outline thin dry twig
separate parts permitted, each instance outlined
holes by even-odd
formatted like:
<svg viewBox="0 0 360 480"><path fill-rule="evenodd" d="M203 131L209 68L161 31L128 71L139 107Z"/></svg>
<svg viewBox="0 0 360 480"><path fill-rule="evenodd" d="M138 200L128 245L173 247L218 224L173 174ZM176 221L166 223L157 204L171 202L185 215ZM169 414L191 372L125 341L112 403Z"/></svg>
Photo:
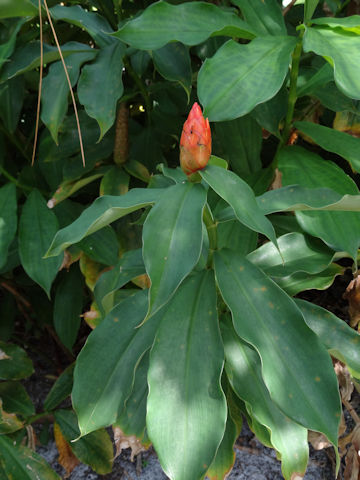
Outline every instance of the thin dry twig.
<svg viewBox="0 0 360 480"><path fill-rule="evenodd" d="M352 407L351 403L343 398L342 397L342 402L345 407L352 418L356 424L360 424L360 418L353 407Z"/></svg>
<svg viewBox="0 0 360 480"><path fill-rule="evenodd" d="M16 288L8 284L7 282L3 281L0 284L0 286L7 290L20 302L26 307L31 309L31 305L29 301L24 297L22 295Z"/></svg>
<svg viewBox="0 0 360 480"><path fill-rule="evenodd" d="M284 8L283 12L282 13L284 17L290 10L294 5L296 2L296 0L292 0L288 6Z"/></svg>
<svg viewBox="0 0 360 480"><path fill-rule="evenodd" d="M40 38L40 70L39 81L38 96L37 107L36 120L35 133L31 164L33 167L35 158L37 144L38 134L39 123L40 111L41 95L42 89L43 67L43 38L42 17L41 4L41 0L38 0L39 16Z"/></svg>
<svg viewBox="0 0 360 480"><path fill-rule="evenodd" d="M69 87L70 92L74 109L79 137L80 148L83 166L85 166L85 158L81 132L80 123L77 110L76 103L67 68L64 59L58 40L56 32L54 27L46 0L44 0L44 3L46 10L49 22L54 38L57 47L59 52L60 58L63 64L64 70Z"/></svg>

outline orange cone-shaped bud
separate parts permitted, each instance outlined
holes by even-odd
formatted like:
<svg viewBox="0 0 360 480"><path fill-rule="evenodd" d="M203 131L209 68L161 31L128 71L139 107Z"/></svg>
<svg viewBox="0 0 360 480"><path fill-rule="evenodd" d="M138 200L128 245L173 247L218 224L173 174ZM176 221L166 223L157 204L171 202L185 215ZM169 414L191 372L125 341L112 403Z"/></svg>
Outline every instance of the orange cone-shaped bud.
<svg viewBox="0 0 360 480"><path fill-rule="evenodd" d="M211 153L211 132L208 119L204 119L200 106L195 102L184 125L180 141L180 164L183 171L188 175L204 168L208 163Z"/></svg>

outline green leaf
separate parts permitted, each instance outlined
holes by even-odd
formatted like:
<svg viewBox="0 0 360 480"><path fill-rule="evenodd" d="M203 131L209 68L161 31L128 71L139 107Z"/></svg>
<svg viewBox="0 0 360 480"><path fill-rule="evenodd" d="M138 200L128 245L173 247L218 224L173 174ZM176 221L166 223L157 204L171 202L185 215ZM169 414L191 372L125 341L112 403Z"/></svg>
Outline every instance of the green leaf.
<svg viewBox="0 0 360 480"><path fill-rule="evenodd" d="M360 36L356 35L352 35L338 29L334 29L323 27L321 28L306 28L304 39L303 48L305 52L312 51L328 60L334 68L334 76L335 82L338 87L343 93L351 98L360 99L360 92L358 84L358 80L360 73Z"/></svg>
<svg viewBox="0 0 360 480"><path fill-rule="evenodd" d="M147 376L149 365L149 352L146 352L142 358L137 368L136 369L134 381L131 393L127 400L124 408L113 425L119 427L126 436L130 436L135 435L140 441L144 439L146 424L146 408L148 392Z"/></svg>
<svg viewBox="0 0 360 480"><path fill-rule="evenodd" d="M101 181L100 186L100 195L123 195L127 193L129 189L129 185L130 177L123 168L115 165L106 172Z"/></svg>
<svg viewBox="0 0 360 480"><path fill-rule="evenodd" d="M276 246L277 244L274 230L269 220L263 215L258 206L253 192L246 182L245 182L232 172L215 166L208 166L204 169L200 171L202 177L218 195L226 201L232 208L238 220L250 229L265 234Z"/></svg>
<svg viewBox="0 0 360 480"><path fill-rule="evenodd" d="M153 444L165 473L173 480L186 480L203 478L213 459L224 433L227 413L225 398L220 385L220 380L223 364L223 351L217 319L215 284L212 271L202 271L186 279L174 296L164 314L151 352L148 378L149 392L147 407L147 426L149 437Z"/></svg>
<svg viewBox="0 0 360 480"><path fill-rule="evenodd" d="M221 295L231 311L236 332L240 337L256 349L260 356L262 365L262 376L272 399L286 415L307 428L324 433L333 444L337 445L338 428L341 414L341 408L336 378L330 357L314 333L307 327L300 312L290 297L286 294L262 272L249 261L229 250L220 250L214 254L216 276ZM298 373L299 364L302 372L300 385Z"/></svg>
<svg viewBox="0 0 360 480"><path fill-rule="evenodd" d="M81 73L77 89L80 103L84 106L86 111L89 116L96 119L99 124L101 133L100 132L99 142L114 123L116 115L116 108L118 100L122 96L124 87L123 86L122 77L123 63L122 58L125 52L125 46L118 42L101 49L95 61L91 64L84 67ZM106 71L106 76L101 75Z"/></svg>
<svg viewBox="0 0 360 480"><path fill-rule="evenodd" d="M21 383L17 382L10 381L8 382L0 382L0 397L2 401L4 410L9 413L21 414L22 416L27 417L35 414L35 409L33 404L27 392Z"/></svg>
<svg viewBox="0 0 360 480"><path fill-rule="evenodd" d="M212 58L206 59L199 72L198 79L198 96L201 103L205 108L204 115L211 121L218 121L231 120L249 113L257 105L271 99L280 89L288 71L291 55L296 43L296 38L284 36L280 37L268 37L258 38L246 45L237 43L230 40L220 48Z"/></svg>
<svg viewBox="0 0 360 480"><path fill-rule="evenodd" d="M55 419L59 426L62 433L74 454L81 462L91 466L92 469L99 474L104 475L111 472L113 461L113 449L112 442L106 430L102 429L91 433L73 442L74 439L79 437L79 430L75 413L69 410L56 410L54 414Z"/></svg>
<svg viewBox="0 0 360 480"><path fill-rule="evenodd" d="M121 196L103 196L95 200L92 205L85 210L75 222L59 231L56 235L45 256L56 256L70 245L78 242L87 236L97 231L116 220L130 213L152 204L159 199L164 190L161 189L140 189L134 188L125 195Z"/></svg>
<svg viewBox="0 0 360 480"><path fill-rule="evenodd" d="M9 182L0 188L0 268L6 263L9 248L15 236L17 225L17 209L16 188L14 184Z"/></svg>
<svg viewBox="0 0 360 480"><path fill-rule="evenodd" d="M0 6L0 18L20 17L27 16L34 16L38 14L38 8L29 0L16 0L15 2L12 0L2 0Z"/></svg>
<svg viewBox="0 0 360 480"><path fill-rule="evenodd" d="M236 426L236 425L229 412L228 414L225 431L223 438L216 453L215 457L206 473L206 477L210 480L217 480L222 478L226 478L226 475L229 474L233 467L236 457L234 450L234 444L240 433Z"/></svg>
<svg viewBox="0 0 360 480"><path fill-rule="evenodd" d="M190 95L192 78L191 61L189 51L189 49L180 42L172 42L159 49L153 51L152 56L155 67L160 74L167 80L172 81L179 82L185 90L188 96Z"/></svg>
<svg viewBox="0 0 360 480"><path fill-rule="evenodd" d="M113 43L114 40L111 36L107 35L113 31L105 18L97 13L87 11L79 5L67 7L59 5L57 5L50 9L50 13L52 18L57 21L62 20L86 30L98 46L102 48Z"/></svg>
<svg viewBox="0 0 360 480"><path fill-rule="evenodd" d="M49 129L54 140L58 145L58 132L61 125L67 112L68 108L69 87L62 62L60 61L54 63L50 66L49 71L43 81L41 119ZM68 42L68 49L72 49L75 51L84 50L84 53L74 53L65 59L65 63L67 68L72 88L76 84L78 79L81 65L86 62L93 59L96 55L97 51L86 45L78 42Z"/></svg>
<svg viewBox="0 0 360 480"><path fill-rule="evenodd" d="M243 255L245 255L252 251L256 248L258 239L258 234L241 223L237 220L225 222L217 224L217 248L228 248L237 252Z"/></svg>
<svg viewBox="0 0 360 480"><path fill-rule="evenodd" d="M297 96L299 97L312 94L318 89L323 89L333 78L333 69L329 63L325 63L324 65L320 67L312 77L308 79L304 82L299 84L297 87Z"/></svg>
<svg viewBox="0 0 360 480"><path fill-rule="evenodd" d="M31 375L34 371L32 361L28 357L23 349L18 346L13 344L0 341L0 379L5 380L17 380L25 378Z"/></svg>
<svg viewBox="0 0 360 480"><path fill-rule="evenodd" d="M0 83L33 69L37 68L40 64L40 43L37 41L33 41L22 46L16 50L8 63L6 63L1 72L0 77ZM44 64L48 64L60 58L58 50L56 46L52 46L45 43L43 44ZM74 53L88 52L88 45L82 44L80 51L75 51L72 47L68 48L68 44L61 45L61 50L64 58Z"/></svg>
<svg viewBox="0 0 360 480"><path fill-rule="evenodd" d="M308 326L316 333L320 340L326 347L331 355L337 358L348 366L352 375L360 379L360 334L353 329L345 322L327 310L319 306L301 299L295 299L296 304L300 309Z"/></svg>
<svg viewBox="0 0 360 480"><path fill-rule="evenodd" d="M44 403L44 409L47 411L52 410L55 408L64 400L69 396L70 396L73 384L73 375L75 364L74 362L65 369L57 379L49 392L46 397Z"/></svg>
<svg viewBox="0 0 360 480"><path fill-rule="evenodd" d="M262 167L260 156L262 143L262 138L261 127L249 115L229 122L220 122L216 123L215 128L216 135L215 139L218 143L222 151L221 156L227 160L235 173L242 177L256 171L260 170Z"/></svg>
<svg viewBox="0 0 360 480"><path fill-rule="evenodd" d="M7 34L5 42L0 44L0 69L4 63L13 52L15 47L17 35L20 30L22 26L26 21L26 18L14 18L11 20L6 22L7 30L8 34ZM5 38L2 37L2 40L5 40ZM0 6L0 12L2 7Z"/></svg>
<svg viewBox="0 0 360 480"><path fill-rule="evenodd" d="M25 90L24 79L21 77L17 77L6 82L0 85L0 114L5 126L10 133L14 133L17 127L20 117L20 115L23 104Z"/></svg>
<svg viewBox="0 0 360 480"><path fill-rule="evenodd" d="M282 182L283 186L297 184L309 188L327 187L341 194L359 194L358 189L352 179L344 173L342 169L330 161L326 161L314 154L299 147L286 147L280 152L278 167L282 173ZM348 252L355 260L360 242L360 213L346 212L296 212L296 217L300 225L307 233L320 238L333 249Z"/></svg>
<svg viewBox="0 0 360 480"><path fill-rule="evenodd" d="M98 262L110 266L114 265L118 262L119 254L119 242L116 234L113 228L109 226L107 226L86 237L77 244L86 255Z"/></svg>
<svg viewBox="0 0 360 480"><path fill-rule="evenodd" d="M334 281L336 276L344 274L344 267L334 263L333 263L317 274L311 274L304 272L296 272L288 276L280 277L273 277L273 279L288 295L293 296L303 291L315 289L320 290L324 290L330 287Z"/></svg>
<svg viewBox="0 0 360 480"><path fill-rule="evenodd" d="M138 293L124 300L107 315L100 325L91 332L84 347L78 356L74 373L74 385L72 393L72 397L74 408L78 416L81 435L85 435L99 428L113 424L124 408L125 402L131 393L135 370L143 354L152 345L160 317L155 315L141 327L137 328L146 316L147 306L147 291L139 291Z"/></svg>
<svg viewBox="0 0 360 480"><path fill-rule="evenodd" d="M357 172L360 172L360 161L358 153L360 148L360 139L346 133L324 126L310 122L295 122L294 126L299 130L309 137L318 145L325 150L335 153L346 159Z"/></svg>
<svg viewBox="0 0 360 480"><path fill-rule="evenodd" d="M281 454L282 472L286 480L290 480L295 473L301 476L305 475L309 452L307 440L307 430L289 419L272 400L263 379L261 360L255 349L238 337L229 321L221 324L222 337L224 343L226 363L225 367L227 375L232 387L236 393L246 404L253 417L261 424L269 429L271 444Z"/></svg>
<svg viewBox="0 0 360 480"><path fill-rule="evenodd" d="M269 276L281 277L290 275L296 272L306 272L312 274L318 273L326 269L331 262L334 255L333 251L321 242L316 239L300 233L293 232L284 235L277 239L278 240L279 250L276 249L273 244L267 243L250 253L247 257L251 262L263 270ZM279 251L281 251L281 257Z"/></svg>
<svg viewBox="0 0 360 480"><path fill-rule="evenodd" d="M44 458L34 452L30 449L21 445L14 446L13 440L3 435L0 435L0 468L1 466L6 479L37 480L61 480L57 474L44 459Z"/></svg>
<svg viewBox="0 0 360 480"><path fill-rule="evenodd" d="M358 28L360 25L360 15L352 15L348 17L324 17L313 19L311 23L317 25L326 25L330 27L335 28L339 27L346 30L354 31L359 34Z"/></svg>
<svg viewBox="0 0 360 480"><path fill-rule="evenodd" d="M0 435L9 434L20 430L24 427L24 422L19 419L14 413L9 413L3 409L2 404L2 400L0 397Z"/></svg>
<svg viewBox="0 0 360 480"><path fill-rule="evenodd" d="M108 313L114 305L114 293L123 286L134 278L145 273L145 267L142 256L142 249L127 251L113 268L113 269L102 274L95 285L94 294L97 303L101 312L104 313Z"/></svg>
<svg viewBox="0 0 360 480"><path fill-rule="evenodd" d="M174 293L180 284L191 271L199 260L202 246L202 218L203 210L206 200L206 192L202 185L186 182L169 187L152 209L146 218L143 229L143 255L146 271L151 281L148 316L154 313L162 307Z"/></svg>
<svg viewBox="0 0 360 480"><path fill-rule="evenodd" d="M54 305L54 324L55 330L61 341L69 350L71 350L75 342L80 325L80 315L82 311L83 297L83 278L77 265L74 265L69 271L64 273L60 282L56 290Z"/></svg>
<svg viewBox="0 0 360 480"><path fill-rule="evenodd" d="M203 2L189 2L176 5L172 5L163 1L159 1L144 10L142 14L126 23L114 35L119 39L135 48L146 50L155 50L160 48L172 41L179 41L188 46L202 43L211 36L223 35L251 39L256 35L253 29L242 20L233 12L224 10L214 5Z"/></svg>
<svg viewBox="0 0 360 480"><path fill-rule="evenodd" d="M287 91L285 87L282 87L275 96L266 102L258 105L254 108L250 114L257 122L258 124L266 130L279 138L280 138L279 127L281 120L286 117L287 105Z"/></svg>
<svg viewBox="0 0 360 480"><path fill-rule="evenodd" d="M19 252L23 268L29 276L44 289L48 296L50 296L50 288L62 262L63 255L59 255L55 258L43 258L46 251L58 227L58 223L55 214L47 206L45 201L42 196L37 190L33 190L28 197L23 207L19 225Z"/></svg>
<svg viewBox="0 0 360 480"><path fill-rule="evenodd" d="M231 0L232 3L240 8L245 20L255 31L259 36L274 35L286 35L287 33L283 15L279 3L275 0L253 0L250 2L247 0Z"/></svg>
<svg viewBox="0 0 360 480"><path fill-rule="evenodd" d="M319 2L319 0L305 0L304 11L304 23L306 23L310 21L312 17ZM316 19L315 22L316 24Z"/></svg>

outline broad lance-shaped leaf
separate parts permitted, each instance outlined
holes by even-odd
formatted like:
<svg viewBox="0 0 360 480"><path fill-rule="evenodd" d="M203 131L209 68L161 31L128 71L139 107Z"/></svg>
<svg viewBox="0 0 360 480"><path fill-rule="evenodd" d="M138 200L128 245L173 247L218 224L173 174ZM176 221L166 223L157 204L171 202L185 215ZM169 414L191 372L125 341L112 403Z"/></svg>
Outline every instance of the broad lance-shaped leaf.
<svg viewBox="0 0 360 480"><path fill-rule="evenodd" d="M206 59L199 72L198 79L198 95L200 102L204 107L204 116L208 117L210 121L220 121L231 120L249 113L255 106L272 98L280 89L288 71L291 55L297 40L292 36L268 37L260 37L245 45L230 40L219 49L213 57Z"/></svg>
<svg viewBox="0 0 360 480"><path fill-rule="evenodd" d="M73 405L78 417L81 436L85 435L99 428L113 424L123 409L132 389L135 369L144 353L152 345L161 315L150 318L142 327L137 328L145 317L148 305L147 292L142 290L137 294L126 299L113 309L89 336L85 345L78 356L74 373L74 385L72 393Z"/></svg>
<svg viewBox="0 0 360 480"><path fill-rule="evenodd" d="M5 265L8 255L8 250L14 238L17 227L17 209L16 188L13 183L9 183L0 188L0 268Z"/></svg>
<svg viewBox="0 0 360 480"><path fill-rule="evenodd" d="M191 271L199 260L202 244L202 214L206 199L206 192L202 185L188 182L168 187L147 216L143 229L143 256L146 269L151 281L151 286L149 292L149 305L148 316L161 308L170 298L184 279Z"/></svg>
<svg viewBox="0 0 360 480"><path fill-rule="evenodd" d="M19 225L19 252L22 265L27 274L44 289L48 296L50 296L50 289L53 281L61 265L63 256L58 251L56 258L43 258L48 247L54 235L58 228L58 223L55 214L48 208L44 199L39 191L34 189L28 197L23 207Z"/></svg>
<svg viewBox="0 0 360 480"><path fill-rule="evenodd" d="M82 70L78 84L77 90L80 103L84 106L86 111L89 116L96 119L99 124L101 132L100 132L99 142L115 121L117 103L123 92L122 72L123 66L122 58L125 51L125 46L119 42L114 43L101 49L95 61L91 64L85 66ZM106 76L101 75L106 71Z"/></svg>
<svg viewBox="0 0 360 480"><path fill-rule="evenodd" d="M345 322L327 310L314 304L301 299L295 299L296 304L300 309L308 326L317 334L320 340L326 347L333 356L337 358L348 366L353 376L360 379L360 334L353 329Z"/></svg>
<svg viewBox="0 0 360 480"><path fill-rule="evenodd" d="M34 452L29 448L19 445L15 445L13 440L4 435L0 435L0 473L4 473L6 479L13 478L13 479L30 480L38 479L45 480L61 480L61 478L50 466L44 459L43 457Z"/></svg>
<svg viewBox="0 0 360 480"><path fill-rule="evenodd" d="M44 79L41 99L42 103L41 119L50 131L55 143L58 143L58 131L68 109L68 98L70 93L68 83L62 62L59 61L52 64L49 69L48 73ZM66 58L65 62L72 87L75 85L78 79L81 65L86 62L93 59L98 52L89 46L86 52L86 45L77 42L69 42L67 47L75 50L85 50L81 53L75 53Z"/></svg>
<svg viewBox="0 0 360 480"><path fill-rule="evenodd" d="M229 474L233 467L236 457L234 450L234 444L240 432L228 411L228 415L224 435L217 451L214 459L209 469L206 473L206 477L210 480L217 480L222 478L226 478L226 475Z"/></svg>
<svg viewBox="0 0 360 480"><path fill-rule="evenodd" d="M319 3L319 0L305 0L304 11L304 22L306 23L310 21L314 13L318 3Z"/></svg>
<svg viewBox="0 0 360 480"><path fill-rule="evenodd" d="M352 35L340 28L327 28L323 26L321 28L311 27L306 28L304 37L303 48L305 52L311 51L326 58L330 62L334 69L334 75L335 83L342 92L349 97L355 99L360 99L360 91L358 83L358 79L360 74L360 37L357 35Z"/></svg>
<svg viewBox="0 0 360 480"><path fill-rule="evenodd" d="M20 17L25 16L33 16L38 14L38 10L36 6L29 0L18 0L15 2L12 0L2 0L0 6L0 18Z"/></svg>
<svg viewBox="0 0 360 480"><path fill-rule="evenodd" d="M262 365L262 376L272 399L286 415L307 428L324 433L333 444L337 445L338 428L341 414L341 407L336 379L329 354L304 321L300 311L290 297L286 294L260 270L244 258L229 250L221 250L214 254L216 278L222 296L231 311L236 332L239 336L256 349L260 356ZM299 376L299 365L301 365L301 376Z"/></svg>
<svg viewBox="0 0 360 480"><path fill-rule="evenodd" d="M278 167L282 174L282 182L283 186L297 184L309 188L328 187L342 195L349 194L358 195L359 191L354 181L339 167L334 163L328 160L324 160L319 156L300 147L293 146L282 149L278 159ZM348 252L355 261L360 241L360 214L353 212L307 212L296 212L296 217L300 225L307 233L320 238L333 249Z"/></svg>
<svg viewBox="0 0 360 480"><path fill-rule="evenodd" d="M93 204L84 211L77 220L68 226L58 231L51 244L46 256L55 256L72 244L78 242L88 235L97 231L116 220L132 212L152 204L156 202L165 191L162 189L132 189L126 195L120 196L103 196L95 200Z"/></svg>
<svg viewBox="0 0 360 480"><path fill-rule="evenodd" d="M248 344L238 337L229 321L221 323L221 328L226 360L225 367L228 378L235 392L242 400L246 402L252 414L259 422L270 430L271 443L281 456L283 474L286 480L291 480L296 473L302 477L305 473L308 459L307 429L292 421L286 416L272 400L263 380L261 369L261 361L257 352Z"/></svg>
<svg viewBox="0 0 360 480"><path fill-rule="evenodd" d="M259 36L274 35L286 35L287 32L281 8L279 4L276 0L269 0L265 1L261 0L251 0L250 2L247 0L231 0L231 2L239 7L243 15L246 22L256 31Z"/></svg>
<svg viewBox="0 0 360 480"><path fill-rule="evenodd" d="M0 380L17 380L25 378L31 375L34 370L32 362L24 350L20 347L10 343L6 343L0 340L0 351L1 355L0 368Z"/></svg>
<svg viewBox="0 0 360 480"><path fill-rule="evenodd" d="M179 41L188 46L202 43L211 36L219 35L232 36L249 39L254 38L256 34L253 29L234 12L224 10L214 5L203 2L188 2L177 5L172 5L163 1L159 1L145 9L142 14L127 22L114 35L119 39L135 48L146 50L153 50L158 49L172 41Z"/></svg>
<svg viewBox="0 0 360 480"><path fill-rule="evenodd" d="M308 136L317 144L325 150L335 153L346 159L357 172L360 172L360 161L359 157L360 143L360 139L346 133L321 125L309 122L295 122L294 126L303 133Z"/></svg>
<svg viewBox="0 0 360 480"><path fill-rule="evenodd" d="M220 385L224 354L219 329L217 316L215 284L212 271L208 270L194 274L186 279L167 306L150 355L150 365L148 377L149 393L147 408L147 427L149 436L156 450L162 467L171 480L201 480L211 464L224 433L227 414L226 401Z"/></svg>
<svg viewBox="0 0 360 480"><path fill-rule="evenodd" d="M207 165L204 169L199 172L204 180L209 184L211 188L231 206L238 220L250 229L265 235L277 246L275 232L271 223L265 216L258 206L253 192L249 185L232 172L213 165Z"/></svg>

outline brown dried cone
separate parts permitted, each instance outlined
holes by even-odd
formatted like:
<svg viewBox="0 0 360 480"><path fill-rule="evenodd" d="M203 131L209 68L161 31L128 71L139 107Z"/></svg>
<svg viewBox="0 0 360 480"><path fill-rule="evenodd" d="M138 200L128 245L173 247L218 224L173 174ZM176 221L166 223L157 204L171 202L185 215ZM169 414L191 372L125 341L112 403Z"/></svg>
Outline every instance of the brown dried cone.
<svg viewBox="0 0 360 480"><path fill-rule="evenodd" d="M120 165L124 164L127 160L128 156L128 151L129 147L128 143L128 125L129 111L127 106L124 102L119 105L116 122L115 131L114 156L113 156L115 164Z"/></svg>

